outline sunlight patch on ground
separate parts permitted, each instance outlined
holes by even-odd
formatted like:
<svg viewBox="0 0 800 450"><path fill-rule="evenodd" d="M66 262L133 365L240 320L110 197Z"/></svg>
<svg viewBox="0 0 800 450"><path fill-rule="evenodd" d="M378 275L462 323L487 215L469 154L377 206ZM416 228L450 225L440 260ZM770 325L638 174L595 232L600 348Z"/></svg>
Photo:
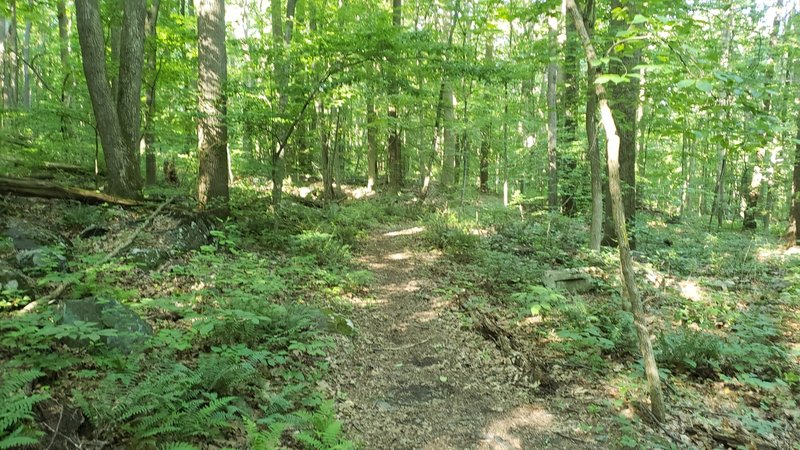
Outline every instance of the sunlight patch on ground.
<svg viewBox="0 0 800 450"><path fill-rule="evenodd" d="M424 227L418 226L419 227L414 227L402 230L389 232L383 234L383 236L388 237L393 237L405 235L412 235L420 233L426 229Z"/></svg>
<svg viewBox="0 0 800 450"><path fill-rule="evenodd" d="M679 283L680 289L680 294L683 298L694 301L701 301L703 298L703 290L695 281L689 280L684 280Z"/></svg>
<svg viewBox="0 0 800 450"><path fill-rule="evenodd" d="M424 323L430 322L436 319L439 315L434 311L428 310L426 311L419 311L415 313L410 316L410 320L413 322Z"/></svg>
<svg viewBox="0 0 800 450"><path fill-rule="evenodd" d="M406 283L393 283L382 286L384 290L391 295L399 293L411 293L416 292L420 290L420 284L415 280L411 280Z"/></svg>
<svg viewBox="0 0 800 450"><path fill-rule="evenodd" d="M404 252L401 252L390 254L385 257L385 259L394 260L396 261L408 259L412 256L408 252L402 251Z"/></svg>
<svg viewBox="0 0 800 450"><path fill-rule="evenodd" d="M504 450L511 449L523 449L523 443L514 433L517 429L526 427L544 431L548 431L554 429L554 416L544 409L533 405L526 405L517 408L505 414L500 418L487 426L483 431L479 448Z"/></svg>

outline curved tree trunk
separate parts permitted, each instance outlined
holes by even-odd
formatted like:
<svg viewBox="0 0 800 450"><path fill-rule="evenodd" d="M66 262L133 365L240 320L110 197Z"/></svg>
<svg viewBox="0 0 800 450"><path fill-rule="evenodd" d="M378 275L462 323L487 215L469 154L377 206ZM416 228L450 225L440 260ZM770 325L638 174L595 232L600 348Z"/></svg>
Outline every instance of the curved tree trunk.
<svg viewBox="0 0 800 450"><path fill-rule="evenodd" d="M640 348L644 361L645 371L649 386L652 412L657 420L662 422L667 418L658 371L644 315L643 306L637 290L628 239L622 193L622 184L620 176L620 136L618 135L613 115L605 95L605 90L602 84L596 84L595 89L598 98L602 122L607 140L607 157L609 173L609 190L612 203L613 217L619 242L620 262L625 296L630 303ZM595 61L597 57L583 23L580 11L573 0L566 0L581 38L589 62Z"/></svg>

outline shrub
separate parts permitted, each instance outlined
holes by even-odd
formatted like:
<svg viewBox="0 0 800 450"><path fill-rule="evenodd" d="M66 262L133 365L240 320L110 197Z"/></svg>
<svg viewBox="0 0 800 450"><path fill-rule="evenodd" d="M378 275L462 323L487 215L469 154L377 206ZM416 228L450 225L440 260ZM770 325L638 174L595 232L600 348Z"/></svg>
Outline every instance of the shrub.
<svg viewBox="0 0 800 450"><path fill-rule="evenodd" d="M442 211L431 215L426 222L424 238L428 244L458 259L468 259L475 255L480 242L480 238L472 233L468 224L460 220L454 213Z"/></svg>

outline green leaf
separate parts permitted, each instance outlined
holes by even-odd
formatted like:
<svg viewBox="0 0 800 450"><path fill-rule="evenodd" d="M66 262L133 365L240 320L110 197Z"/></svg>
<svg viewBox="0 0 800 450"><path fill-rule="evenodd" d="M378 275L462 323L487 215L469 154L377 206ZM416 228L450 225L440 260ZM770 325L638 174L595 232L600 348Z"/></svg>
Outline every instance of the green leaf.
<svg viewBox="0 0 800 450"><path fill-rule="evenodd" d="M628 81L624 76L613 74L605 74L598 76L596 80L595 79L595 84L604 84L610 81L615 82L613 83L617 84Z"/></svg>
<svg viewBox="0 0 800 450"><path fill-rule="evenodd" d="M645 17L639 14L636 14L631 23L634 24L639 24L648 22L648 19Z"/></svg>
<svg viewBox="0 0 800 450"><path fill-rule="evenodd" d="M709 92L713 89L713 85L709 82L704 80L698 80L695 84L696 88L701 91L704 92L708 93Z"/></svg>
<svg viewBox="0 0 800 450"><path fill-rule="evenodd" d="M678 82L677 85L678 88L685 88L695 84L695 80L687 79L685 79Z"/></svg>

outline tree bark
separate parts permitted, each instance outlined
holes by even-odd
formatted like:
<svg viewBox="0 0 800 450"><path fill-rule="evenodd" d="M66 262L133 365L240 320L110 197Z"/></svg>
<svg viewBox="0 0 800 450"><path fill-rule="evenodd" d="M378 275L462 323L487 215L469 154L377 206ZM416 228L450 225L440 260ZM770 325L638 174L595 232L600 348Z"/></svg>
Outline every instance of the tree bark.
<svg viewBox="0 0 800 450"><path fill-rule="evenodd" d="M377 180L377 120L373 96L369 95L367 102L367 143L368 147L367 158L367 191L371 192L374 188Z"/></svg>
<svg viewBox="0 0 800 450"><path fill-rule="evenodd" d="M403 183L402 176L402 147L400 133L400 127L398 121L398 101L397 97L399 94L398 74L396 70L392 70L390 78L389 92L390 100L388 111L389 132L388 143L388 147L389 183L388 190L390 194L397 194L401 188ZM402 0L392 0L392 22L394 27L398 29L402 27Z"/></svg>
<svg viewBox="0 0 800 450"><path fill-rule="evenodd" d="M151 185L156 184L157 163L156 165L154 118L156 110L156 87L158 75L156 64L157 58L157 38L156 31L160 2L160 0L150 0L152 1L145 23L146 45L146 59L145 64L148 75L148 84L146 88L144 137L145 151L145 162L146 184Z"/></svg>
<svg viewBox="0 0 800 450"><path fill-rule="evenodd" d="M8 7L10 15L8 21L4 23L6 27L4 31L5 35L4 70L4 102L7 109L16 109L18 100L18 61L16 0L8 0Z"/></svg>
<svg viewBox="0 0 800 450"><path fill-rule="evenodd" d="M492 123L490 118L490 120L483 129L481 133L481 143L479 151L479 191L484 193L488 192L489 168L489 161L491 149L492 131ZM490 39L486 47L485 59L488 64L491 64L493 60L493 45Z"/></svg>
<svg viewBox="0 0 800 450"><path fill-rule="evenodd" d="M89 190L66 186L50 182L33 179L24 178L4 177L0 176L0 194L4 195L8 194L27 197L76 200L84 203L95 204L101 204L106 203L127 206L137 206L143 204L141 201L132 199L104 194Z"/></svg>
<svg viewBox="0 0 800 450"><path fill-rule="evenodd" d="M66 140L70 135L67 111L69 109L71 98L69 89L73 83L72 70L71 70L69 50L69 22L67 17L65 0L58 0L57 5L57 14L59 34L59 47L60 61L63 72L61 103L62 110L61 115L61 129L62 137Z"/></svg>
<svg viewBox="0 0 800 450"><path fill-rule="evenodd" d="M549 17L549 31L550 61L547 71L547 107L548 111L547 132L547 150L548 160L547 167L548 189L548 207L551 213L560 211L560 206L558 190L557 142L558 124L557 118L558 112L556 107L558 72L557 54L558 44L557 40L558 28L558 19L555 17Z"/></svg>
<svg viewBox="0 0 800 450"><path fill-rule="evenodd" d="M509 207L509 178L508 155L508 107L509 99L507 82L504 87L505 96L503 115L503 142L502 165L503 200L504 207Z"/></svg>
<svg viewBox="0 0 800 450"><path fill-rule="evenodd" d="M228 131L226 122L227 102L225 87L227 80L227 56L225 44L225 9L224 0L198 0L197 5L198 31L198 85L199 95L198 100L199 118L198 137L199 159L198 198L202 208L214 208L222 215L227 215L229 201L227 146Z"/></svg>
<svg viewBox="0 0 800 450"><path fill-rule="evenodd" d="M596 120L597 102L594 82L596 77L597 69L587 62L587 96L585 116L585 125L587 137L587 152L590 165L591 200L592 207L590 229L590 248L595 251L600 249L603 232L602 226L603 222L603 202L602 169L599 148L597 144ZM585 9L584 22L584 27L587 31L587 35L591 37L594 27L594 0L587 0Z"/></svg>
<svg viewBox="0 0 800 450"><path fill-rule="evenodd" d="M620 144L620 172L625 216L628 227L631 231L630 240L631 249L635 248L636 173L635 175L636 161L637 111L638 107L639 85L638 78L629 78L626 82L615 84L611 87L611 107L619 112L618 116ZM623 54L618 55L621 61L612 61L609 65L610 72L623 76L632 72L639 61L639 50L622 49ZM617 245L616 227L607 219L604 233L603 244L612 246ZM612 19L609 26L610 36L615 36L617 32L627 30L628 24L622 19ZM622 0L611 0L611 10L624 7L631 11L636 7L633 1L626 2L623 6ZM609 205L606 209L608 214Z"/></svg>
<svg viewBox="0 0 800 450"><path fill-rule="evenodd" d="M800 245L800 230L797 229L800 224L800 112L796 112L796 125L797 129L796 133L795 150L792 178L792 203L791 208L790 231L789 236L791 245Z"/></svg>
<svg viewBox="0 0 800 450"><path fill-rule="evenodd" d="M136 52L136 48L141 49L143 43L125 42L126 46L136 47L125 52L131 58L124 62L124 66L139 66L139 68L130 67L124 70L124 77L129 82L121 91L131 91L120 95L119 101L115 103L107 80L105 64L105 52L98 0L76 0L76 14L84 71L103 148L104 158L108 174L109 192L114 195L134 198L141 196L141 181L138 148L131 136L138 136L138 115L133 109L138 110L141 79L141 51ZM129 29L135 28L140 16L138 10L143 10L145 2L137 0L128 0L123 21L130 21ZM127 34L133 39L142 34L130 30ZM121 65L119 79L123 79L123 70ZM123 112L124 119L119 116L119 111ZM138 73L139 81L135 81Z"/></svg>
<svg viewBox="0 0 800 450"><path fill-rule="evenodd" d="M32 23L30 17L26 17L25 28L23 40L23 58L27 63L23 65L23 76L22 101L22 105L26 110L31 108L32 95L31 86L31 71L28 65L31 61L30 54L30 47ZM32 0L29 0L29 5L32 5Z"/></svg>
<svg viewBox="0 0 800 450"><path fill-rule="evenodd" d="M613 216L619 241L620 263L625 295L630 304L640 348L644 361L645 371L649 387L652 412L657 421L663 422L667 416L660 384L660 379L644 314L642 303L637 290L627 233L620 174L620 136L618 135L613 115L605 95L605 90L602 84L596 84L595 88L601 113L601 119L607 139L607 158L609 170L609 187L612 204ZM567 6L571 12L589 62L596 61L597 57L583 23L580 11L574 0L566 0Z"/></svg>
<svg viewBox="0 0 800 450"><path fill-rule="evenodd" d="M455 112L454 105L455 99L451 83L447 81L444 88L443 110L444 134L444 140L442 162L442 173L441 178L442 186L446 191L453 185L454 179L456 144L456 133L454 129L455 123Z"/></svg>

